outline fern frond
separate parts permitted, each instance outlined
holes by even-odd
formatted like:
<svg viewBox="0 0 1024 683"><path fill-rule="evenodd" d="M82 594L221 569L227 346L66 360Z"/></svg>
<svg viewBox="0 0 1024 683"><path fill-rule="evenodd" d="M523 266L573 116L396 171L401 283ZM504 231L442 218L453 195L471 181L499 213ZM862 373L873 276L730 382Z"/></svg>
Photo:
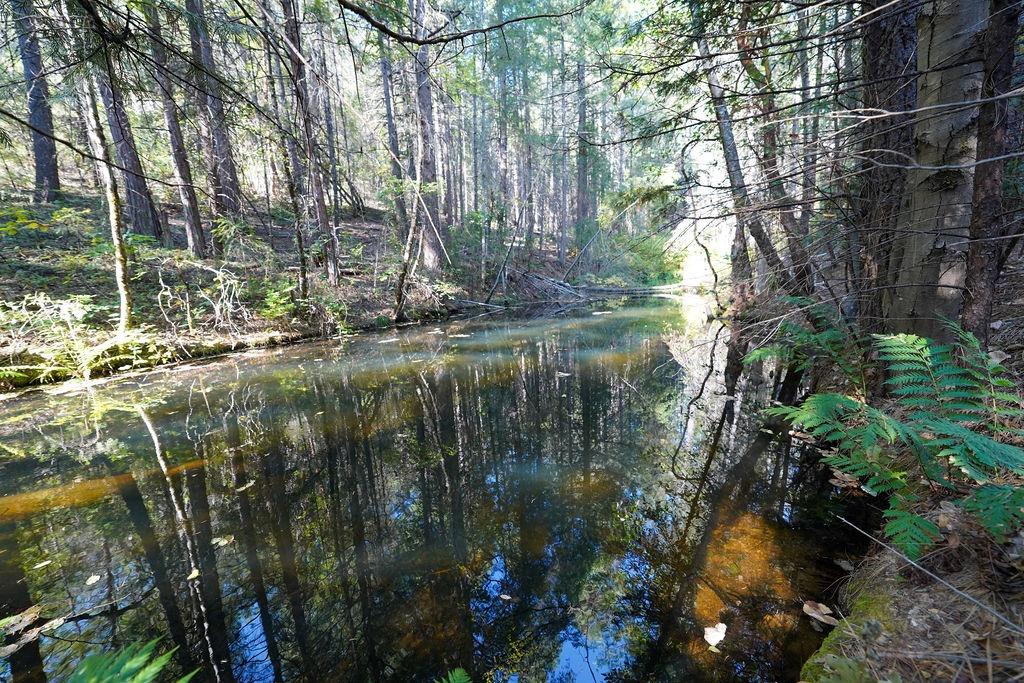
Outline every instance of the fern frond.
<svg viewBox="0 0 1024 683"><path fill-rule="evenodd" d="M976 516L978 520L999 542L1003 542L1008 535L1024 524L1024 488L1007 485L990 485L981 486L961 501L963 507Z"/></svg>
<svg viewBox="0 0 1024 683"><path fill-rule="evenodd" d="M884 512L883 516L887 521L884 528L885 534L904 552L912 559L918 559L925 549L941 538L938 527L932 522L920 516L896 507L892 507Z"/></svg>

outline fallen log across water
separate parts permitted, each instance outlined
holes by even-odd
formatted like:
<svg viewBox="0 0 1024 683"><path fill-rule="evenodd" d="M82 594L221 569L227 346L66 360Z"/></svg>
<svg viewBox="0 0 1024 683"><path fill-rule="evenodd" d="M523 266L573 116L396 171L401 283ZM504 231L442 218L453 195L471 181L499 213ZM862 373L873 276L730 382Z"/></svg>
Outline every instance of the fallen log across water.
<svg viewBox="0 0 1024 683"><path fill-rule="evenodd" d="M696 286L679 283L653 286L633 286L623 287L600 285L574 284L536 273L530 272L522 272L516 274L512 279L517 287L521 289L532 290L549 298L569 298L579 300L591 298L602 298L606 296L644 296L665 295L684 292L693 292L697 290Z"/></svg>

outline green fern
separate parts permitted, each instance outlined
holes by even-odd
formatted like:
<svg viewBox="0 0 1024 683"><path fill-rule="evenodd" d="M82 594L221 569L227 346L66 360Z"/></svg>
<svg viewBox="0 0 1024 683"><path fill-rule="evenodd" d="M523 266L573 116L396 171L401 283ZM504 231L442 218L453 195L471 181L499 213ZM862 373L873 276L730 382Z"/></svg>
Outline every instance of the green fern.
<svg viewBox="0 0 1024 683"><path fill-rule="evenodd" d="M1010 486L995 486L988 482L1007 474L1024 477L1024 450L999 439L1021 431L1012 427L1013 420L1024 415L1019 397L1008 390L1014 388L1003 367L991 359L974 337L952 322L946 323L957 343L947 345L909 334L873 336L873 347L887 375L886 384L897 401L899 418L853 397L831 393L811 395L801 406L772 408L769 413L786 419L837 450L823 459L834 468L861 479L864 490L873 495L890 495L890 506L886 513L885 534L910 556L916 556L940 537L938 527L910 511L915 481L922 478L953 491L959 482L978 487L961 502L995 537L1002 538L1024 524L1024 489Z"/></svg>
<svg viewBox="0 0 1024 683"><path fill-rule="evenodd" d="M1024 524L1024 488L1002 485L990 485L980 486L962 501L963 507L977 516L985 527L995 537L1002 542L1015 528Z"/></svg>
<svg viewBox="0 0 1024 683"><path fill-rule="evenodd" d="M941 538L939 528L932 522L919 515L907 511L898 507L891 507L882 514L887 521L884 528L885 534L912 559L918 559L925 549Z"/></svg>
<svg viewBox="0 0 1024 683"><path fill-rule="evenodd" d="M861 339L841 330L843 323L834 309L799 298L789 298L790 303L806 308L809 318L816 322L813 329L786 320L780 325L778 334L785 341L768 344L752 350L744 358L745 364L777 358L783 365L790 365L802 370L808 369L819 359L826 359L843 372L846 377L862 394L866 384L861 361L864 351Z"/></svg>
<svg viewBox="0 0 1024 683"><path fill-rule="evenodd" d="M151 683L159 678L161 673L169 662L174 650L154 658L153 654L157 644L156 640L143 644L133 644L117 652L93 654L82 660L68 679L69 683ZM193 672L177 680L177 683L187 683L197 672Z"/></svg>
<svg viewBox="0 0 1024 683"><path fill-rule="evenodd" d="M472 679L466 671L460 667L449 672L443 677L436 680L435 683L472 683Z"/></svg>

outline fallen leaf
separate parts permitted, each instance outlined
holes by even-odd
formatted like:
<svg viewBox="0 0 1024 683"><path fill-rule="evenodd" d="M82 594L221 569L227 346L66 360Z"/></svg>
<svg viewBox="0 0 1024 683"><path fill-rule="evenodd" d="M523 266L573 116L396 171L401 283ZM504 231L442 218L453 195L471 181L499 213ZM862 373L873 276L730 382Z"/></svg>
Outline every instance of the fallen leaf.
<svg viewBox="0 0 1024 683"><path fill-rule="evenodd" d="M841 471L832 469L833 476L829 481L838 488L860 488L860 483L858 478Z"/></svg>
<svg viewBox="0 0 1024 683"><path fill-rule="evenodd" d="M213 539L212 544L222 547L228 545L234 541L233 535L229 535L224 537L217 537Z"/></svg>
<svg viewBox="0 0 1024 683"><path fill-rule="evenodd" d="M199 577L200 573L198 569L193 569L193 570L186 578L186 580L191 581L196 579Z"/></svg>
<svg viewBox="0 0 1024 683"><path fill-rule="evenodd" d="M1010 357L1008 354L998 349L993 349L988 354L991 360L996 363L1001 363Z"/></svg>
<svg viewBox="0 0 1024 683"><path fill-rule="evenodd" d="M990 328L994 330L999 330L1004 325L1004 321L1000 320L995 320L997 321L992 321L990 324Z"/></svg>
<svg viewBox="0 0 1024 683"><path fill-rule="evenodd" d="M510 601L513 599L511 595L505 594L500 594L499 597L502 600L506 601Z"/></svg>
<svg viewBox="0 0 1024 683"><path fill-rule="evenodd" d="M33 570L40 569L51 564L52 564L53 560L45 560L35 564L32 568Z"/></svg>
<svg viewBox="0 0 1024 683"><path fill-rule="evenodd" d="M98 575L93 574L85 582L87 586L91 586L98 582L102 578Z"/></svg>
<svg viewBox="0 0 1024 683"><path fill-rule="evenodd" d="M835 564L845 571L850 572L854 571L854 567L849 561L842 559L835 559L834 562Z"/></svg>
<svg viewBox="0 0 1024 683"><path fill-rule="evenodd" d="M839 623L835 618L831 616L832 611L827 605L809 600L804 602L803 607L803 611L814 619L830 625L835 626Z"/></svg>
<svg viewBox="0 0 1024 683"><path fill-rule="evenodd" d="M250 480L250 481L243 485L237 488L236 487L236 492L242 492L253 486L256 482L254 480Z"/></svg>
<svg viewBox="0 0 1024 683"><path fill-rule="evenodd" d="M556 375L561 378L562 377L567 377L571 376L571 373L561 371L557 371Z"/></svg>
<svg viewBox="0 0 1024 683"><path fill-rule="evenodd" d="M704 640L713 648L719 644L724 639L727 628L726 624L719 622L713 627L704 627Z"/></svg>

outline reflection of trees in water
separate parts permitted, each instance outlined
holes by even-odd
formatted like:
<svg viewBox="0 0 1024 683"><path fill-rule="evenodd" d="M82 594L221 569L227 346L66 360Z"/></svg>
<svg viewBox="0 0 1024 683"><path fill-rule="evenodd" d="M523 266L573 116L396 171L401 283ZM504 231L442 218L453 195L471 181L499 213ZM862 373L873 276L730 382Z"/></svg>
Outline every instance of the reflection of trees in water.
<svg viewBox="0 0 1024 683"><path fill-rule="evenodd" d="M18 531L15 523L0 523L0 620L23 613L35 604L29 592L28 582L22 567L22 561L16 536ZM12 654L7 660L11 677L15 683L35 683L46 680L43 671L43 664L38 641L33 641L23 646ZM4 645L13 645L14 638L6 638Z"/></svg>
<svg viewBox="0 0 1024 683"><path fill-rule="evenodd" d="M716 531L745 512L749 489L761 475L759 441L740 458L719 447L727 421L690 418L688 450L678 461L690 480L676 480L667 471L676 442L669 435L681 407L678 384L661 343L631 338L624 327L599 340L571 334L515 341L513 351L479 353L467 364L441 354L423 363L395 358L393 371L296 377L226 386L221 392L192 393L187 404L138 413L143 423L124 442L135 455L106 460L105 471L134 470L117 488L118 497L99 500L111 521L90 532L113 541L109 546L121 595L148 595L124 615L119 631L124 638L160 631L181 647L177 658L183 670L199 663L207 680L345 679L350 680L428 680L458 666L478 676L490 670L518 671L528 680L556 668L565 638L585 644L587 630L617 640L618 653L596 648L590 664L613 666L613 675L640 679L715 666L689 647L700 627L694 607ZM96 620L78 624L75 638L108 643L111 627ZM67 603L54 586L31 586L37 597L56 614ZM67 560L77 582L101 559L98 552ZM706 590L725 592L722 601L760 606L728 585L705 584ZM72 656L65 642L44 639L42 653L55 661ZM33 523L23 541L59 543L44 524ZM789 476L787 465L774 463L771 490L778 493ZM40 512L41 519L65 515L65 511Z"/></svg>

